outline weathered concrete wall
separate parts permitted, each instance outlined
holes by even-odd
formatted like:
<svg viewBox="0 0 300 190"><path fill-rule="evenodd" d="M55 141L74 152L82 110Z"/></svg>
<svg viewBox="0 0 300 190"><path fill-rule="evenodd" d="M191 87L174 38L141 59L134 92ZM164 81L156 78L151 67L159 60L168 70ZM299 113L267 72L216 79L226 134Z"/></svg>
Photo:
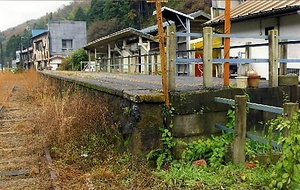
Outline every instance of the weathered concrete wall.
<svg viewBox="0 0 300 190"><path fill-rule="evenodd" d="M51 85L55 86L62 91L67 87L73 87L75 83L82 91L88 94L92 98L97 97L101 97L101 100L105 102L109 105L109 110L110 116L108 117L110 125L117 127L119 132L119 139L124 141L117 145L122 150L129 150L135 155L143 155L156 148L159 146L160 139L159 127L162 123L161 111L163 107L163 102L158 102L162 100L160 94L158 97L145 95L137 96L118 91L114 89L109 89L97 84L88 83L66 76L60 76L48 74L42 74L43 77L51 80ZM125 145L127 147L121 147Z"/></svg>
<svg viewBox="0 0 300 190"><path fill-rule="evenodd" d="M230 108L230 106L225 104L215 102L213 98L218 97L234 99L236 95L248 94L250 98L250 102L275 106L282 107L284 99L287 97L293 102L299 101L298 92L297 94L298 88L294 86L280 86L282 87L270 88L262 88L241 90L236 88L219 90L215 90L199 92L182 92L174 93L172 97L172 105L175 109L177 113L174 119L174 126L173 131L174 137L181 140L190 139L198 136L207 137L213 134L221 133L219 132L221 131L215 128L215 122L226 126L227 120L227 112ZM265 122L278 116L277 114L250 109L247 118L248 131L251 127L256 126L256 129L262 128L261 122Z"/></svg>
<svg viewBox="0 0 300 190"><path fill-rule="evenodd" d="M218 89L198 91L178 92L172 93L171 99L172 105L175 109L173 133L174 138L186 141L196 140L195 139L208 137L212 134L217 134L221 131L215 128L215 122L224 125L227 123L227 112L231 106L215 102L213 98L218 97L233 99L235 95L240 95L246 93L249 95L251 102L276 106L281 107L285 98L288 97L294 102L299 101L298 87L284 86L273 88L267 88L249 89L243 90L235 88L227 89ZM65 76L46 75L56 82L52 85L58 85L61 89L64 83L75 83L92 96L96 93L99 96L109 104L111 113L110 122L118 127L122 139L128 143L127 147L134 155L142 155L158 147L160 136L159 127L163 124L161 111L162 111L164 102L161 98L161 94L137 94L132 91L119 91L115 89L110 89L98 83L89 81L84 81L80 79L75 79ZM254 110L250 110L248 114L247 126L259 126L260 121L264 122L277 116L275 114Z"/></svg>
<svg viewBox="0 0 300 190"><path fill-rule="evenodd" d="M86 39L86 22L84 21L52 21L49 23L50 43L50 53L52 57L54 55L67 56L72 52L86 45L87 40ZM62 46L62 40L70 40L72 41L72 45L71 49L64 49Z"/></svg>

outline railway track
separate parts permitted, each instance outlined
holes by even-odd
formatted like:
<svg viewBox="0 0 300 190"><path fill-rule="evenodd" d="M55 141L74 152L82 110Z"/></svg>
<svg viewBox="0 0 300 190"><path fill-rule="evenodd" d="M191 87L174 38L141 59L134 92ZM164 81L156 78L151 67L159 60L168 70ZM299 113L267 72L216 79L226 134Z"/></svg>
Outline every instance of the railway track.
<svg viewBox="0 0 300 190"><path fill-rule="evenodd" d="M0 190L5 189L5 190L14 189L53 189L49 172L46 163L43 150L40 144L41 139L34 129L34 125L33 121L37 118L32 118L31 109L29 105L24 103L21 97L17 86L14 86L8 90L7 95L4 99L2 96L2 104L0 101Z"/></svg>

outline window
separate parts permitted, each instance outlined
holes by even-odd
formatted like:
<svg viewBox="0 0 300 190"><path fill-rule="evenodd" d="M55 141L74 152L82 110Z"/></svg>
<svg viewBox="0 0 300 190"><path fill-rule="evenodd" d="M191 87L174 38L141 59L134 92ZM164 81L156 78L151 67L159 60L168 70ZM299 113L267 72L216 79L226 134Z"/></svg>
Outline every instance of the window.
<svg viewBox="0 0 300 190"><path fill-rule="evenodd" d="M36 42L35 43L35 48L37 51L41 51L42 49L42 41L40 40Z"/></svg>
<svg viewBox="0 0 300 190"><path fill-rule="evenodd" d="M274 27L266 27L265 30L265 35L267 36L269 31L272 30L274 30Z"/></svg>
<svg viewBox="0 0 300 190"><path fill-rule="evenodd" d="M64 50L68 50L73 49L73 43L72 39L63 39L62 42L62 49Z"/></svg>

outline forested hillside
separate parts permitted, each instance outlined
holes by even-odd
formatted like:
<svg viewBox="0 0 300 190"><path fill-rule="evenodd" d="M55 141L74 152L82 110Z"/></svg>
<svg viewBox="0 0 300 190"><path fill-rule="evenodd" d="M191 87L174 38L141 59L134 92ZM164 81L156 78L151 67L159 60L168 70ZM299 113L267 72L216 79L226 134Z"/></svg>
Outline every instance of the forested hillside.
<svg viewBox="0 0 300 190"><path fill-rule="evenodd" d="M146 0L84 0L80 1L74 0L72 3L59 9L55 12L47 13L42 17L40 19L27 21L27 22L3 32L0 35L3 36L4 42L4 55L5 63L10 60L14 59L15 53L16 50L20 49L20 39L23 39L22 43L26 46L30 44L31 30L34 29L47 29L47 25L48 21L63 20L83 21L87 21L87 41L89 42L100 37L121 29L129 27L133 27L139 29L155 24L155 18L152 14L155 9L155 3L147 3ZM209 12L210 0L168 0L168 2L162 4L163 5L185 13L190 13L195 11L202 10Z"/></svg>

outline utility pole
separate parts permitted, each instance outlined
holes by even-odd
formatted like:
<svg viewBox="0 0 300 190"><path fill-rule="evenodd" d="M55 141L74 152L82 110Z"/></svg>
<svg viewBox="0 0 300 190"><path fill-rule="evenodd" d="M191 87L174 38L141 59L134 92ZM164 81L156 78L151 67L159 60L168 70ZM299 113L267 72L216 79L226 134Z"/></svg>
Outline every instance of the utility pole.
<svg viewBox="0 0 300 190"><path fill-rule="evenodd" d="M230 0L225 0L225 15L224 32L227 35L231 34L230 33L230 26L231 28L230 19ZM224 82L224 86L229 86L230 68L230 64L227 60L224 64L224 77L223 75ZM230 57L230 37L225 37L224 40L224 57L225 59L229 59Z"/></svg>
<svg viewBox="0 0 300 190"><path fill-rule="evenodd" d="M170 109L170 102L168 85L167 68L166 62L165 47L165 37L163 28L162 13L162 9L161 2L168 2L165 0L147 0L147 2L155 2L156 6L156 17L158 30L159 48L161 61L162 79L163 93L164 93L166 108L169 109Z"/></svg>
<svg viewBox="0 0 300 190"><path fill-rule="evenodd" d="M22 41L22 37L20 37L20 68L22 72L23 70L23 65L22 52L23 48Z"/></svg>
<svg viewBox="0 0 300 190"><path fill-rule="evenodd" d="M0 55L1 68L3 74L4 61L3 58L3 50L2 39L0 39L0 46L1 52L0 50L1 57Z"/></svg>
<svg viewBox="0 0 300 190"><path fill-rule="evenodd" d="M2 73L3 73L4 64L3 51L3 44L2 43L5 38L4 35L3 36L0 32L0 50L1 48L0 52L1 56L0 54L0 61Z"/></svg>

